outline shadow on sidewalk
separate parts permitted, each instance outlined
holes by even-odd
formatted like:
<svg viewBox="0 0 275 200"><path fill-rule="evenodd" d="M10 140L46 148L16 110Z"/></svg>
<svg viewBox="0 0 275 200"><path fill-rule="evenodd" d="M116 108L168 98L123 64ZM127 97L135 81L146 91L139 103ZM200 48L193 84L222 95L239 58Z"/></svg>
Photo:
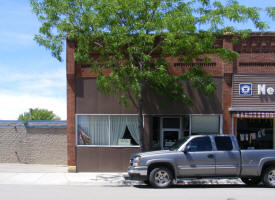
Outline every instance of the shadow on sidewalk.
<svg viewBox="0 0 275 200"><path fill-rule="evenodd" d="M222 184L214 185L210 184L198 185L183 185L177 184L179 185L174 185L168 188L162 188L165 189L170 189L168 190L175 189L180 189L178 188L187 189L217 189L222 188L220 189L229 188L263 188L267 188L267 187L263 185L255 186L251 186L236 184ZM142 189L157 189L159 188L154 188L148 185L134 185L135 188Z"/></svg>

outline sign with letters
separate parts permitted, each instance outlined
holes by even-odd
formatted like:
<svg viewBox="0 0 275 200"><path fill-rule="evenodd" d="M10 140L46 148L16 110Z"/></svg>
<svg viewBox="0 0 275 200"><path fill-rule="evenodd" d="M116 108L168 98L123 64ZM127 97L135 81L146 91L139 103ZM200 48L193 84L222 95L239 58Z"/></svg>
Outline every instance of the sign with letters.
<svg viewBox="0 0 275 200"><path fill-rule="evenodd" d="M269 87L265 84L258 84L258 95L274 95L275 90L274 89L273 87Z"/></svg>
<svg viewBox="0 0 275 200"><path fill-rule="evenodd" d="M257 84L257 94L260 95L274 95L275 93L275 89L272 87L270 87L265 84ZM244 96L252 96L252 83L240 83L239 86L239 95Z"/></svg>
<svg viewBox="0 0 275 200"><path fill-rule="evenodd" d="M274 112L275 108L275 73L273 74L234 74L232 81L232 100L231 105L233 110L235 109L240 110L244 108L244 110L270 111Z"/></svg>
<svg viewBox="0 0 275 200"><path fill-rule="evenodd" d="M118 141L118 145L123 145L121 146L126 145L131 145L131 140L129 139L119 139Z"/></svg>

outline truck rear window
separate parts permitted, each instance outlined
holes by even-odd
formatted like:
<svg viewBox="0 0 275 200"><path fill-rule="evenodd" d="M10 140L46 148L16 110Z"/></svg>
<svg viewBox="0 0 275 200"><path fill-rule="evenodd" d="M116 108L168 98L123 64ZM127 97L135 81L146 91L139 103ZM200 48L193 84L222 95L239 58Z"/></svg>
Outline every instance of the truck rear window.
<svg viewBox="0 0 275 200"><path fill-rule="evenodd" d="M230 137L222 136L216 136L215 139L216 146L218 151L229 151L233 150L233 147L232 142Z"/></svg>

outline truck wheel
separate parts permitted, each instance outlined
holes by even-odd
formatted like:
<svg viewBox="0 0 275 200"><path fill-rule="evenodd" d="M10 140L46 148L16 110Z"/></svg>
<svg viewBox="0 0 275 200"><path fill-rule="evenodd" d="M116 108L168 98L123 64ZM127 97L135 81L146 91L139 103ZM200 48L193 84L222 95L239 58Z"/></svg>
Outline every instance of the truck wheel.
<svg viewBox="0 0 275 200"><path fill-rule="evenodd" d="M171 170L165 167L158 167L156 168L155 168L150 172L149 181L152 186L156 188L164 188L168 187L172 184L172 180L173 178Z"/></svg>
<svg viewBox="0 0 275 200"><path fill-rule="evenodd" d="M263 181L266 186L271 187L275 187L275 166L272 166L268 168L264 171L263 176Z"/></svg>
<svg viewBox="0 0 275 200"><path fill-rule="evenodd" d="M144 184L149 185L150 185L150 183L147 179L146 181L145 179Z"/></svg>
<svg viewBox="0 0 275 200"><path fill-rule="evenodd" d="M242 177L241 179L243 183L244 182L246 185L251 186L255 186L259 184L261 180L259 177L249 177L251 178L246 177Z"/></svg>

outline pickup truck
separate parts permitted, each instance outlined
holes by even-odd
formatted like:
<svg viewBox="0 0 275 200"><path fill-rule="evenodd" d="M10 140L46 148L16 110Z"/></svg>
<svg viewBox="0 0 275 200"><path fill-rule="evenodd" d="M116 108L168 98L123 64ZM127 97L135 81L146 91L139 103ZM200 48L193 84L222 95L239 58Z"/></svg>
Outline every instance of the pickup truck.
<svg viewBox="0 0 275 200"><path fill-rule="evenodd" d="M168 187L172 184L177 182L181 178L203 178L234 177L240 177L243 182L248 185L257 185L262 181L267 187L275 187L275 150L240 150L238 144L237 139L232 135L198 135L194 136L191 136L178 141L168 150L155 151L139 153L132 156L130 160L130 165L128 168L128 179L133 180L141 180L150 185L157 188L163 188Z"/></svg>

